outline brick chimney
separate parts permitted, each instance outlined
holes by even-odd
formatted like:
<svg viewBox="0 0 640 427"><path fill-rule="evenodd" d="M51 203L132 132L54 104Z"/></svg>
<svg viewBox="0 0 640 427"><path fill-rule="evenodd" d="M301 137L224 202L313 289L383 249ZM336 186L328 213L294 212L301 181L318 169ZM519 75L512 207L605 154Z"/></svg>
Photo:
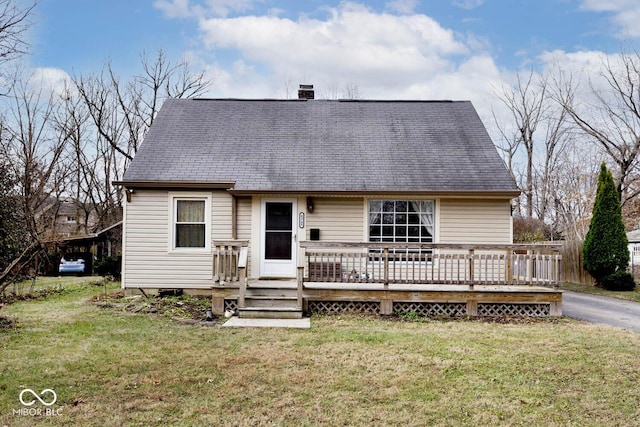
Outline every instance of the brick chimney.
<svg viewBox="0 0 640 427"><path fill-rule="evenodd" d="M301 84L299 86L298 95L298 99L302 99L313 100L314 98L314 92L313 85L309 85Z"/></svg>

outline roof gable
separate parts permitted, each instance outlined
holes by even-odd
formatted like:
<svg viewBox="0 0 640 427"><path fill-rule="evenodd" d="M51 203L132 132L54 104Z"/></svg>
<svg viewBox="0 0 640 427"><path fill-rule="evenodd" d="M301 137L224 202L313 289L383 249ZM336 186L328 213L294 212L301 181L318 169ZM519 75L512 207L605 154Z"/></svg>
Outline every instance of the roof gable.
<svg viewBox="0 0 640 427"><path fill-rule="evenodd" d="M369 101L185 100L170 99L165 102L124 177L124 182L131 185L136 182L233 183L236 191L330 192L469 191L518 191L512 179L471 103L466 101Z"/></svg>

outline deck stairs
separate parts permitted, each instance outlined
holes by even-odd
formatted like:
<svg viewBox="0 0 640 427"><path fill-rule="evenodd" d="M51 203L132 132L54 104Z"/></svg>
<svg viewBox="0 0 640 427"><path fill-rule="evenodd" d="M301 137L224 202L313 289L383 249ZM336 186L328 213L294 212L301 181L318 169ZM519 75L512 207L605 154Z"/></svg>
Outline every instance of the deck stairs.
<svg viewBox="0 0 640 427"><path fill-rule="evenodd" d="M258 280L254 281L250 281L247 287L245 297L245 308L238 308L238 317L243 318L295 319L302 318L302 308L298 307L296 282L288 280Z"/></svg>

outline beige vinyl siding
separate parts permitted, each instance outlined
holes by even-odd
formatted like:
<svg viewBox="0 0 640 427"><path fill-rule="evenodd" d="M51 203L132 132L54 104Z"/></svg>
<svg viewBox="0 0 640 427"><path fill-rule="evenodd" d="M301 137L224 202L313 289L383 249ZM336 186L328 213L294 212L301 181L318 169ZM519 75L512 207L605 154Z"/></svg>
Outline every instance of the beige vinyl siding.
<svg viewBox="0 0 640 427"><path fill-rule="evenodd" d="M512 244L510 205L510 200L506 199L490 200L462 199L441 199L439 205L439 212L437 219L436 226L439 230L439 243L457 243L484 244L488 243L499 244Z"/></svg>
<svg viewBox="0 0 640 427"><path fill-rule="evenodd" d="M213 273L212 256L211 250L181 251L171 250L170 235L171 237L170 211L172 207L172 196L188 195L190 197L209 197L211 202L211 234L207 239L229 239L231 235L231 197L225 192L173 192L149 190L136 190L127 205L127 214L125 220L126 231L125 236L126 261L124 271L126 288L210 288L213 284L212 277Z"/></svg>
<svg viewBox="0 0 640 427"><path fill-rule="evenodd" d="M236 238L239 240L248 240L251 244L252 211L252 200L249 196L244 198L238 198L236 201ZM249 243L248 258L247 272L251 272L251 245Z"/></svg>
<svg viewBox="0 0 640 427"><path fill-rule="evenodd" d="M252 198L239 198L236 200L237 236L236 236L238 240L251 240L252 212Z"/></svg>
<svg viewBox="0 0 640 427"><path fill-rule="evenodd" d="M320 230L320 241L333 241L356 242L366 241L368 237L364 236L365 206L362 198L314 198L314 212L306 214L306 240L309 240L309 229L316 228Z"/></svg>
<svg viewBox="0 0 640 427"><path fill-rule="evenodd" d="M225 191L214 191L211 195L212 197L211 208L212 240L227 240L232 238L232 210L233 198Z"/></svg>

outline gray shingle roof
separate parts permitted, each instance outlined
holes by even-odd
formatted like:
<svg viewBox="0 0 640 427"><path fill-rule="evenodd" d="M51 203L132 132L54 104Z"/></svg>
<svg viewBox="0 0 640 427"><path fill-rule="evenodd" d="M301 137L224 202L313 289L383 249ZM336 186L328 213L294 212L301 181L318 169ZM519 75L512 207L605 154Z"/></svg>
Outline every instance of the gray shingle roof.
<svg viewBox="0 0 640 427"><path fill-rule="evenodd" d="M131 186L137 181L220 183L235 182L235 190L244 191L322 192L359 191L367 192L410 191L518 191L512 179L471 103L466 101L338 101L313 100L170 100L166 101L122 180Z"/></svg>

